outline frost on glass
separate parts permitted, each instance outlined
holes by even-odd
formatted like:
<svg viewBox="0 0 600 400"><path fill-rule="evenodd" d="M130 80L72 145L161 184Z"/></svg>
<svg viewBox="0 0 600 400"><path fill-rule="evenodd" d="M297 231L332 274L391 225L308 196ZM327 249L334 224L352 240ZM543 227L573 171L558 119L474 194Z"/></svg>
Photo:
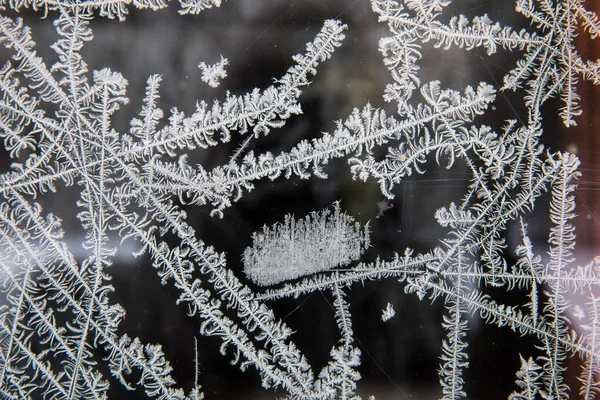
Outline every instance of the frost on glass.
<svg viewBox="0 0 600 400"><path fill-rule="evenodd" d="M575 191L580 174L577 156L543 147L542 105L558 95L563 124L571 127L586 109L576 91L582 81L600 83L600 61L582 59L573 42L575 35L598 37L600 22L582 1L517 1L514 9L532 24L517 31L484 15L469 19L461 15L448 16L448 0L371 1L371 8L390 34L379 41L379 51L391 77L382 98L395 104L393 115L364 102L336 123L335 129L311 139L299 139L291 149L274 152L247 147L247 143L275 133L301 111L300 94L344 40L347 27L341 20L328 18L274 84L212 101L198 100L192 113L160 109L161 75L148 76L145 93L129 93L141 106L129 129L119 132L111 125L114 117L129 101L126 76L107 68L89 71L81 50L94 36L89 22L95 18L126 19L130 7L158 9L168 6L163 0L106 1L0 0L0 41L10 56L0 68L0 136L13 164L0 177L0 283L0 392L3 398L103 399L113 384L143 391L151 398L202 399L202 376L197 367L194 389L185 391L173 376L173 366L159 344L146 343L119 330L127 310L111 299L111 264L124 243L136 243L135 255L148 254L162 283L178 290L177 304L186 306L190 317L199 320L200 334L221 339L220 354L282 397L302 399L359 398L362 353L355 338L350 291L366 281L396 280L398 290L444 306L441 325L446 337L438 344L440 395L446 399L466 397L465 374L469 366L468 320L475 315L487 324L533 339L535 347L509 351L519 367L505 396L514 399L578 397L591 400L600 392L600 259L581 265L575 260ZM255 234L254 245L243 258L256 283L274 286L258 292L235 267L242 260L231 260L198 235L182 205L210 207L216 222L259 181L315 177L328 180L328 163L334 159L346 160L353 179L378 183L382 194L390 200L403 178L422 173L433 163L449 169L464 164L470 176L463 198L438 209L433 217L446 233L431 249L418 252L407 247L400 255L366 255L368 229L356 225L340 204L301 220L290 217ZM280 298L305 296L323 291L333 295L338 338L323 366L312 365L294 341L294 332L271 307ZM519 55L516 63L499 82L479 82L455 89L420 74L423 45L432 45L441 52L452 47L492 54L500 50ZM42 208L40 199L65 187L77 189L78 199L65 196L85 233L85 258L76 257L65 238L62 220L50 209ZM52 46L53 64L40 56L30 30L18 14L27 12L53 18L58 39ZM493 116L496 96L509 90L521 91L527 119L508 121L498 130L485 122ZM544 248L534 248L528 232L530 212L542 195L548 195L550 232ZM189 154L228 143L234 134L244 142L224 165L189 165ZM221 5L221 1L180 0L180 14L195 14ZM509 222L519 226L520 245L510 255L504 237ZM225 75L223 62L201 68L209 85ZM402 321L403 312L389 305L372 311L384 320ZM325 249L327 256L315 261L316 239L344 254ZM522 303L506 303L500 292L526 294ZM381 215L393 207L387 202L378 203ZM576 371L577 379L566 381L566 370ZM565 311L581 321L573 325Z"/></svg>
<svg viewBox="0 0 600 400"><path fill-rule="evenodd" d="M228 59L221 56L220 60L212 65L208 65L204 62L198 63L198 67L202 72L201 80L213 88L219 87L221 80L227 77L227 73L225 68L229 63Z"/></svg>
<svg viewBox="0 0 600 400"><path fill-rule="evenodd" d="M301 219L296 219L291 215L286 215L283 221L272 226L266 226L260 231L253 234L253 246L246 249L243 254L244 271L250 280L261 286L266 286L327 270L339 266L344 266L353 261L357 261L370 244L368 223L364 228L350 216L341 211L340 205L337 201L333 206L333 213L328 209L312 213Z"/></svg>
<svg viewBox="0 0 600 400"><path fill-rule="evenodd" d="M394 318L396 314L395 310L392 304L388 302L386 306L382 311L381 315L381 319L383 322L387 322Z"/></svg>

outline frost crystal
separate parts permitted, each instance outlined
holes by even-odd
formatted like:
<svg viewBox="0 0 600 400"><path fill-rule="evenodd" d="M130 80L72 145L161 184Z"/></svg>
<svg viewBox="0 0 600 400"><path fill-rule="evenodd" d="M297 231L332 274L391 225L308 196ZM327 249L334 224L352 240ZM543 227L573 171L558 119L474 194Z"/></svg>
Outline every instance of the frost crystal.
<svg viewBox="0 0 600 400"><path fill-rule="evenodd" d="M221 60L212 65L208 65L204 62L199 63L198 68L202 69L202 81L206 83L210 86L214 88L218 87L220 84L220 80L224 79L227 75L225 68L229 63L228 59L221 56Z"/></svg>
<svg viewBox="0 0 600 400"><path fill-rule="evenodd" d="M394 308L392 304L388 302L385 309L382 310L381 319L383 322L387 322L393 318L395 317L396 313Z"/></svg>
<svg viewBox="0 0 600 400"><path fill-rule="evenodd" d="M579 95L600 82L600 60L588 60L574 40L600 36L600 20L583 0L516 0L513 16L530 21L520 31L485 14L469 18L454 13L462 7L447 0L371 0L373 24L389 32L378 41L382 67L389 69L383 99L392 103L393 112L373 107L356 92L347 98L355 103L348 115L332 115L331 130L303 139L285 130L287 122L302 113L301 94L344 41L347 26L337 19L328 19L271 85L216 99L198 99L189 115L173 107L167 115L160 107L162 75L149 75L144 93L127 93L128 77L95 61L96 70L90 71L83 50L94 38L92 19L126 19L130 8L158 10L168 6L166 0L0 0L0 45L6 58L0 66L0 138L4 146L0 179L0 397L8 399L106 399L116 384L157 399L199 400L204 397L197 355L194 387L185 392L161 346L127 335L126 310L111 293L124 287L127 275L113 288L111 266L133 241L137 255L147 254L145 270L170 286L202 335L220 339L220 353L275 394L292 399L357 400L361 355L354 329L369 329L362 319L353 323L354 293L364 282L394 284L394 290L440 306L441 316L437 371L442 399L467 398L465 375L476 355L470 353L470 321L515 333L532 344L504 355L515 383L502 394L511 399L594 399L600 391L600 259L576 261L576 191L580 175L595 170L572 154L545 147L548 122L543 116L557 96L564 129L595 110ZM416 182L430 167L459 170L462 198L441 198L436 211L418 218L438 222L440 235L412 249L396 240L397 229L379 230L386 218L377 219L375 255L364 252L370 245L370 230L342 211L339 203L298 220L291 215L253 235L253 245L243 253L244 274L260 287L286 283L262 291L245 284L236 260L232 260L189 221L187 209L196 207L219 220L261 181L324 180L334 173L377 187L388 200L400 195L407 177ZM285 316L270 304L286 297L308 296L319 291L330 303L339 335L320 371L310 364ZM476 49L490 74L483 81L462 65L445 65L446 72L464 74L472 86L422 74L420 63L428 59L449 61L452 57L423 57L423 51L443 52L452 48L463 53ZM52 54L36 45L29 22L55 29ZM195 14L226 4L220 0L180 0L179 14ZM202 80L215 87L226 74L227 58L212 66L201 63ZM533 244L527 226L545 217L546 238ZM495 53L514 61L497 78L489 67L498 61L484 58ZM116 121L130 102L141 106L128 128ZM79 223L80 239L64 231L63 213ZM523 100L508 104L498 91L515 90ZM380 316L385 322L395 314L390 302ZM211 158L232 149L231 140L241 144L233 155ZM323 6L323 11L346 18L345 11ZM398 243L399 249L378 248L382 241ZM55 211L56 196L69 206ZM379 218L392 203L379 203ZM35 14L54 21L29 21ZM353 43L366 35L353 31ZM469 5L469 13L478 13L481 7ZM279 144L277 134L292 141ZM477 369L469 375L477 385ZM272 145L262 146L267 134Z"/></svg>
<svg viewBox="0 0 600 400"><path fill-rule="evenodd" d="M304 218L297 220L291 215L286 215L283 222L264 228L253 235L253 246L246 249L243 255L244 271L250 280L261 286L273 285L288 280L345 265L359 258L370 243L368 223L363 227L350 216L341 211L340 205L337 201L334 205L333 212L329 209L325 209L319 212L313 212Z"/></svg>

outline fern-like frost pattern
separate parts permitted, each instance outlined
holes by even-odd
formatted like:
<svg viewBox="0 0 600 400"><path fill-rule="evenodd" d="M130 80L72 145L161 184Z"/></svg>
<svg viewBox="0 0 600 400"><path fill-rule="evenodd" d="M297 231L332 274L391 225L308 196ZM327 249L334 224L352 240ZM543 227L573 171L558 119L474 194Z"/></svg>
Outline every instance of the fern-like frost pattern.
<svg viewBox="0 0 600 400"><path fill-rule="evenodd" d="M127 311L112 299L111 267L125 240L136 243L135 255L147 254L160 281L177 289L178 301L199 324L199 334L221 339L220 353L243 371L256 375L264 388L291 399L359 399L362 352L353 328L351 287L370 281L391 280L408 295L443 305L438 373L441 399L467 398L465 374L470 365L469 332L471 318L530 338L536 346L513 356L515 381L505 394L510 400L532 399L597 398L600 388L600 258L580 266L576 258L575 199L580 162L575 155L543 147L543 104L558 96L563 124L569 128L586 109L577 91L582 81L600 85L600 61L583 59L573 41L578 34L598 38L600 21L582 0L516 0L515 11L532 23L521 31L492 20L487 14L470 18L452 13L449 0L371 0L371 8L388 33L378 42L383 64L390 74L382 99L394 104L395 113L360 103L346 116L335 116L335 128L276 152L251 145L267 135L281 134L288 120L302 113L301 94L344 41L347 27L341 20L327 19L284 74L270 86L209 101L199 99L191 114L172 108L167 115L160 107L161 74L148 77L139 112L126 132L118 132L111 121L129 102L127 77L108 68L90 71L81 51L94 37L91 21L96 17L126 21L131 8L158 10L169 6L165 0L0 0L0 43L11 56L0 68L0 139L13 164L0 177L0 396L7 399L106 399L112 384L144 392L150 399L204 399L197 369L195 387L187 393L173 377L173 366L159 343L145 343L120 330ZM372 256L370 226L343 212L340 203L298 219L292 215L255 233L241 260L232 260L198 236L183 207L207 206L217 222L262 180L329 179L329 163L343 159L353 180L375 182L390 202L404 178L424 174L431 163L451 170L460 164L469 176L462 198L436 210L434 219L446 232L430 249L419 252L408 248L391 256ZM317 371L294 341L294 330L270 306L280 298L306 298L317 291L331 296L338 336L323 367ZM458 89L420 76L423 47L430 42L439 53L452 48L517 54L516 64L503 75L501 84L480 81ZM86 257L76 257L58 214L42 207L45 195L67 189L78 195L71 205L85 234L82 244ZM53 19L57 36L52 65L39 55L31 30L18 14L27 12ZM486 124L499 94L510 89L522 94L526 120L509 120L499 129ZM533 246L527 223L538 199L548 197L550 232L544 249ZM242 144L222 165L189 165L192 153L230 142L234 138ZM192 16L222 6L222 0L179 0L179 14ZM201 79L215 88L226 75L227 58L213 65L200 62ZM389 303L376 309L383 322L402 323L403 314ZM509 226L518 226L520 244L511 252L504 237ZM386 201L378 203L380 217L393 206ZM505 303L514 293L526 300L521 304ZM565 379L575 363L578 381Z"/></svg>

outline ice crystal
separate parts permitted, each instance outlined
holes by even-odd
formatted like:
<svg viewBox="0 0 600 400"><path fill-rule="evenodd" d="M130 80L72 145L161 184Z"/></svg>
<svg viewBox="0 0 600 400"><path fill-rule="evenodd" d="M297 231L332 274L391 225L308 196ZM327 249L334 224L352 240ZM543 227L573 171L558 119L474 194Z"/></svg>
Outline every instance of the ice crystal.
<svg viewBox="0 0 600 400"><path fill-rule="evenodd" d="M202 399L202 378L196 357L194 388L186 394L161 346L132 337L122 330L126 310L112 298L111 266L124 243L137 243L136 255L146 254L162 283L173 285L190 317L199 319L199 334L221 339L220 352L243 371L251 371L265 388L295 399L359 399L362 346L356 336L350 287L369 281L393 280L397 290L443 306L438 375L443 399L466 398L465 372L471 362L468 334L472 318L530 339L536 346L505 355L520 366L506 395L510 399L592 397L600 391L600 258L580 265L576 259L575 202L580 162L576 155L544 147L542 140L546 127L542 108L553 95L561 99L560 115L567 128L587 109L577 92L578 80L600 84L600 61L583 59L573 41L577 35L599 36L600 22L581 0L518 0L514 9L532 22L522 31L494 21L486 14L471 18L453 14L449 0L371 0L371 6L388 34L378 44L390 76L383 98L394 104L394 114L362 101L345 117L337 120L332 130L296 140L288 149L250 145L283 130L288 120L301 113L300 95L343 42L347 26L337 19L326 19L288 69L269 86L208 101L200 99L190 114L172 107L165 122L160 99L162 76L148 76L145 94L135 93L142 107L127 129L116 128L113 120L129 103L126 76L107 67L89 71L82 49L94 38L92 19L110 18L125 21L131 8L162 9L168 5L162 0L5 0L0 2L0 43L11 57L0 68L0 137L12 165L0 175L0 394L6 399L105 399L114 384L161 399ZM263 180L329 179L336 158L348 163L348 178L378 184L385 201L374 205L383 221L403 180L423 173L432 165L450 169L461 167L469 175L462 200L449 199L432 215L445 233L435 244L418 252L409 248L392 255L370 247L371 228L342 211L340 203L297 220L292 214L254 233L253 244L243 255L244 271L253 284L273 286L263 291L248 283L238 264L201 237L184 208L207 206L217 222ZM282 297L307 297L318 291L333 297L331 305L339 336L320 372L294 342L294 331L270 305ZM440 52L451 48L516 53L519 61L497 82L477 81L465 87L447 87L438 79L424 80L420 65L427 42ZM41 57L28 24L18 15L37 12L53 21L58 38L51 48L53 55ZM58 191L85 232L82 258L65 236L64 222L45 199ZM524 101L518 104L527 118L506 121L501 129L489 124L499 92L508 89L522 92ZM549 234L544 244L533 246L529 231L532 210L543 195L547 195ZM226 162L190 164L193 155L206 149L224 149L233 136L243 144ZM221 0L180 0L180 14L195 14L221 5ZM225 74L226 58L211 66L201 63L202 79L214 87ZM519 245L510 249L505 238L508 227L518 227ZM389 302L380 319L386 321L395 314ZM578 373L578 381L566 379L568 372Z"/></svg>

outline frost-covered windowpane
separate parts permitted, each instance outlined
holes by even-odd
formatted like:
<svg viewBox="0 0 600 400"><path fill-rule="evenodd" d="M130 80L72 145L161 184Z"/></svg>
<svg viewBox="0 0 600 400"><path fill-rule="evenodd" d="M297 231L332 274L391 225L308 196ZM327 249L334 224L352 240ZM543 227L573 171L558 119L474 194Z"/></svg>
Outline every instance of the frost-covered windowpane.
<svg viewBox="0 0 600 400"><path fill-rule="evenodd" d="M600 166L594 164L600 63L596 49L600 26L597 2L574 0L497 2L456 0L376 0L304 2L193 0L0 0L0 397L10 399L156 398L161 399L261 398L319 399L428 398L593 399L600 391L600 272L596 191Z"/></svg>

